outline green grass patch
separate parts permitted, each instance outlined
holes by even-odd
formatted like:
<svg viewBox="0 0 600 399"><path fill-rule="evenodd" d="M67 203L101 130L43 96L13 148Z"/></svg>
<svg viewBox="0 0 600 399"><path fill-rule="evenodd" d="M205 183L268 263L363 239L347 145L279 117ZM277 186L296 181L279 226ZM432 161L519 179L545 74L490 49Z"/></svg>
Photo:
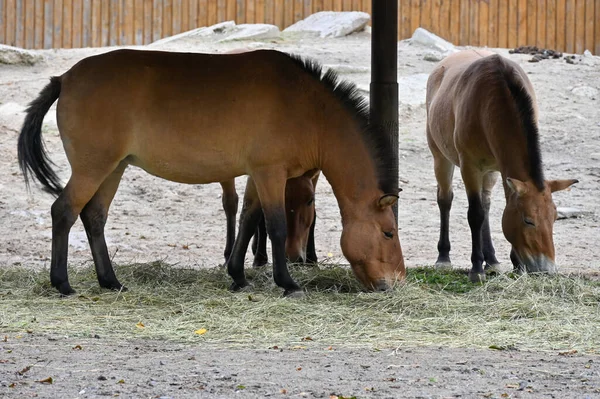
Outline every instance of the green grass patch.
<svg viewBox="0 0 600 399"><path fill-rule="evenodd" d="M471 284L464 270L409 269L406 282L386 293L364 293L350 269L329 264L317 267L291 266L292 275L307 291L306 299L282 299L280 289L273 284L270 269L246 270L254 288L252 292L233 293L228 290L231 280L223 268L199 269L182 268L156 262L148 264L119 265L116 269L119 280L128 286L129 292L111 292L98 287L93 267L73 268L69 270L70 280L78 294L62 299L49 283L48 270L35 271L7 266L0 271L0 332L14 335L27 333L64 335L159 339L225 346L261 347L282 346L345 346L383 348L422 345L462 346L548 350L576 350L592 352L600 347L600 283L580 276L523 276L501 275L491 278L484 284Z"/></svg>

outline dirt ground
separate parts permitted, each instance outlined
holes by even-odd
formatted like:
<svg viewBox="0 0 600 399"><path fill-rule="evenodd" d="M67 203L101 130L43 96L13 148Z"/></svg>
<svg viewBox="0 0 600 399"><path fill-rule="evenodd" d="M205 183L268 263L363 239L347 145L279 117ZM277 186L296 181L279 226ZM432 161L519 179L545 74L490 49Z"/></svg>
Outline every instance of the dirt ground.
<svg viewBox="0 0 600 399"><path fill-rule="evenodd" d="M427 348L404 348L393 351L360 350L348 348L315 347L304 349L280 348L264 348L231 350L147 341L106 342L101 338L82 339L28 336L0 344L4 353L0 357L0 396L15 398L90 398L105 397L150 398L262 398L266 397L349 398L534 398L591 398L600 396L600 359L596 356L562 353L536 353L469 349ZM39 382L52 377L52 384Z"/></svg>
<svg viewBox="0 0 600 399"><path fill-rule="evenodd" d="M237 389L239 397L283 396L280 389L286 389L288 396L328 397L333 394L362 397L548 397L582 397L598 395L598 359L586 356L564 357L556 354L425 348L398 351L394 353L343 348L325 352L323 348L304 351L243 350L239 351L151 342L110 342L41 337L31 337L0 344L0 393L14 397L88 397L119 395L129 397L231 397ZM585 63L567 64L563 59L529 63L527 55L509 55L507 49L495 50L521 63L535 86L540 112L541 145L547 178L576 178L581 181L571 190L554 195L558 206L579 208L583 213L579 218L560 220L554 226L557 263L563 272L587 272L600 270L599 226L600 196L600 57L588 57ZM221 206L220 185L190 186L163 181L135 168L127 170L110 212L106 234L109 247L116 263L142 262L163 259L169 263L209 268L223 262L225 219ZM16 144L25 105L36 97L51 75L59 75L82 58L112 49L40 50L46 60L33 66L0 65L0 267L19 265L36 268L49 266L51 231L50 206L53 198L34 187L28 195L18 166ZM400 170L399 231L407 266L431 265L437 256L438 217L432 161L425 139L425 79L436 63L423 60L428 49L404 41L399 43L400 113ZM362 33L339 39L302 39L271 42L218 43L208 40L182 40L151 47L179 51L222 52L240 47L273 48L314 57L367 90L370 77L370 34ZM330 186L323 177L317 188L316 246L318 258L344 263L339 244L341 229L339 211ZM452 258L456 267L469 266L470 238L466 216L466 198L461 180L456 172L455 197L451 219ZM45 120L44 140L63 180L68 179L69 171L56 127L53 108ZM496 188L491 211L492 232L499 260L509 269L509 247L501 232L500 220L504 203L502 188ZM69 261L76 265L92 261L82 224L78 221L70 234ZM56 380L53 385L32 382L50 376ZM34 367L22 376L14 373L32 363ZM236 181L241 195L246 180L242 177ZM83 351L70 349L81 344Z"/></svg>

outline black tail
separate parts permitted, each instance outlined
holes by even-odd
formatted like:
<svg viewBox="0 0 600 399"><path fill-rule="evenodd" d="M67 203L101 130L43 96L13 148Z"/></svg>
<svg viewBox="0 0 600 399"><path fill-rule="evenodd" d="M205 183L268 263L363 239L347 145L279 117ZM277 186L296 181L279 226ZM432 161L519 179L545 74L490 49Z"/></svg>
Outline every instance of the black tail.
<svg viewBox="0 0 600 399"><path fill-rule="evenodd" d="M27 113L18 141L18 159L20 168L23 173L26 185L29 189L29 181L31 173L43 186L45 191L57 196L62 192L63 188L58 177L51 167L52 163L46 152L41 136L42 125L44 117L52 105L59 97L61 90L61 77L52 77L50 83L43 89L38 97L34 101L30 103L27 109Z"/></svg>

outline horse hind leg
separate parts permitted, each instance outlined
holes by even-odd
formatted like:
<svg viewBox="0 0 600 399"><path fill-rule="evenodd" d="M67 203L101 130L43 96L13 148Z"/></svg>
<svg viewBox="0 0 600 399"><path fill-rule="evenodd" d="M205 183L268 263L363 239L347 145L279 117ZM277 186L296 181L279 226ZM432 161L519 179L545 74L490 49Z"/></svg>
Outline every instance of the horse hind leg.
<svg viewBox="0 0 600 399"><path fill-rule="evenodd" d="M68 258L68 246L69 232L85 205L89 202L105 179L117 165L115 165L107 171L96 168L92 169L86 166L80 167L72 164L72 175L63 191L51 206L52 226L52 252L50 272L51 284L63 295L69 295L75 293L68 280L67 264Z"/></svg>
<svg viewBox="0 0 600 399"><path fill-rule="evenodd" d="M498 180L499 174L498 172L490 172L483 177L482 201L485 214L484 224L482 230L483 253L485 264L485 270L494 273L499 273L499 263L495 255L495 250L492 241L489 220L489 213L491 202L491 195L493 188Z"/></svg>
<svg viewBox="0 0 600 399"><path fill-rule="evenodd" d="M449 224L450 212L454 196L452 184L455 166L442 155L434 153L434 168L436 179L438 184L437 189L437 202L440 213L440 234L438 244L438 257L435 264L436 268L452 268L449 252L450 254L451 246L449 236Z"/></svg>
<svg viewBox="0 0 600 399"><path fill-rule="evenodd" d="M123 291L128 290L117 280L109 255L105 239L104 230L109 208L118 188L122 176L127 166L126 162L121 162L117 168L106 178L92 198L86 205L81 212L80 217L84 226L94 261L97 277L100 286L104 288Z"/></svg>
<svg viewBox="0 0 600 399"><path fill-rule="evenodd" d="M236 214L237 216L239 198L235 188L235 180L234 179L224 182L220 182L223 190L222 205L226 215L227 232L226 241L226 246L224 252L225 262L229 259L232 251L235 239L236 221Z"/></svg>

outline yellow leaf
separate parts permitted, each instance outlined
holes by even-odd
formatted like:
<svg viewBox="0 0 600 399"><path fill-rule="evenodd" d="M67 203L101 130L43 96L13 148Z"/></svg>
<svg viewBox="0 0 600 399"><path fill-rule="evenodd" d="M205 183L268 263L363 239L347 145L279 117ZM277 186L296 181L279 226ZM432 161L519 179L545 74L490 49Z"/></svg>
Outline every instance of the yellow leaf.
<svg viewBox="0 0 600 399"><path fill-rule="evenodd" d="M194 334L201 335L205 334L207 331L208 330L204 328L200 328L202 329L199 329L195 331L194 330Z"/></svg>
<svg viewBox="0 0 600 399"><path fill-rule="evenodd" d="M285 389L281 389L280 392L282 394L287 394L287 390Z"/></svg>
<svg viewBox="0 0 600 399"><path fill-rule="evenodd" d="M125 383L124 379L119 380L117 383L120 384L124 384Z"/></svg>
<svg viewBox="0 0 600 399"><path fill-rule="evenodd" d="M327 257L331 258L332 256L333 258L333 255L330 251L328 254L327 252Z"/></svg>
<svg viewBox="0 0 600 399"><path fill-rule="evenodd" d="M294 346L290 349L295 350L303 350L307 348L304 346L297 345L295 346Z"/></svg>
<svg viewBox="0 0 600 399"><path fill-rule="evenodd" d="M140 329L144 329L145 327L145 326L141 321L137 323L136 326L136 327Z"/></svg>
<svg viewBox="0 0 600 399"><path fill-rule="evenodd" d="M52 384L53 382L53 381L52 377L48 377L46 378L38 381L36 382L43 383Z"/></svg>

